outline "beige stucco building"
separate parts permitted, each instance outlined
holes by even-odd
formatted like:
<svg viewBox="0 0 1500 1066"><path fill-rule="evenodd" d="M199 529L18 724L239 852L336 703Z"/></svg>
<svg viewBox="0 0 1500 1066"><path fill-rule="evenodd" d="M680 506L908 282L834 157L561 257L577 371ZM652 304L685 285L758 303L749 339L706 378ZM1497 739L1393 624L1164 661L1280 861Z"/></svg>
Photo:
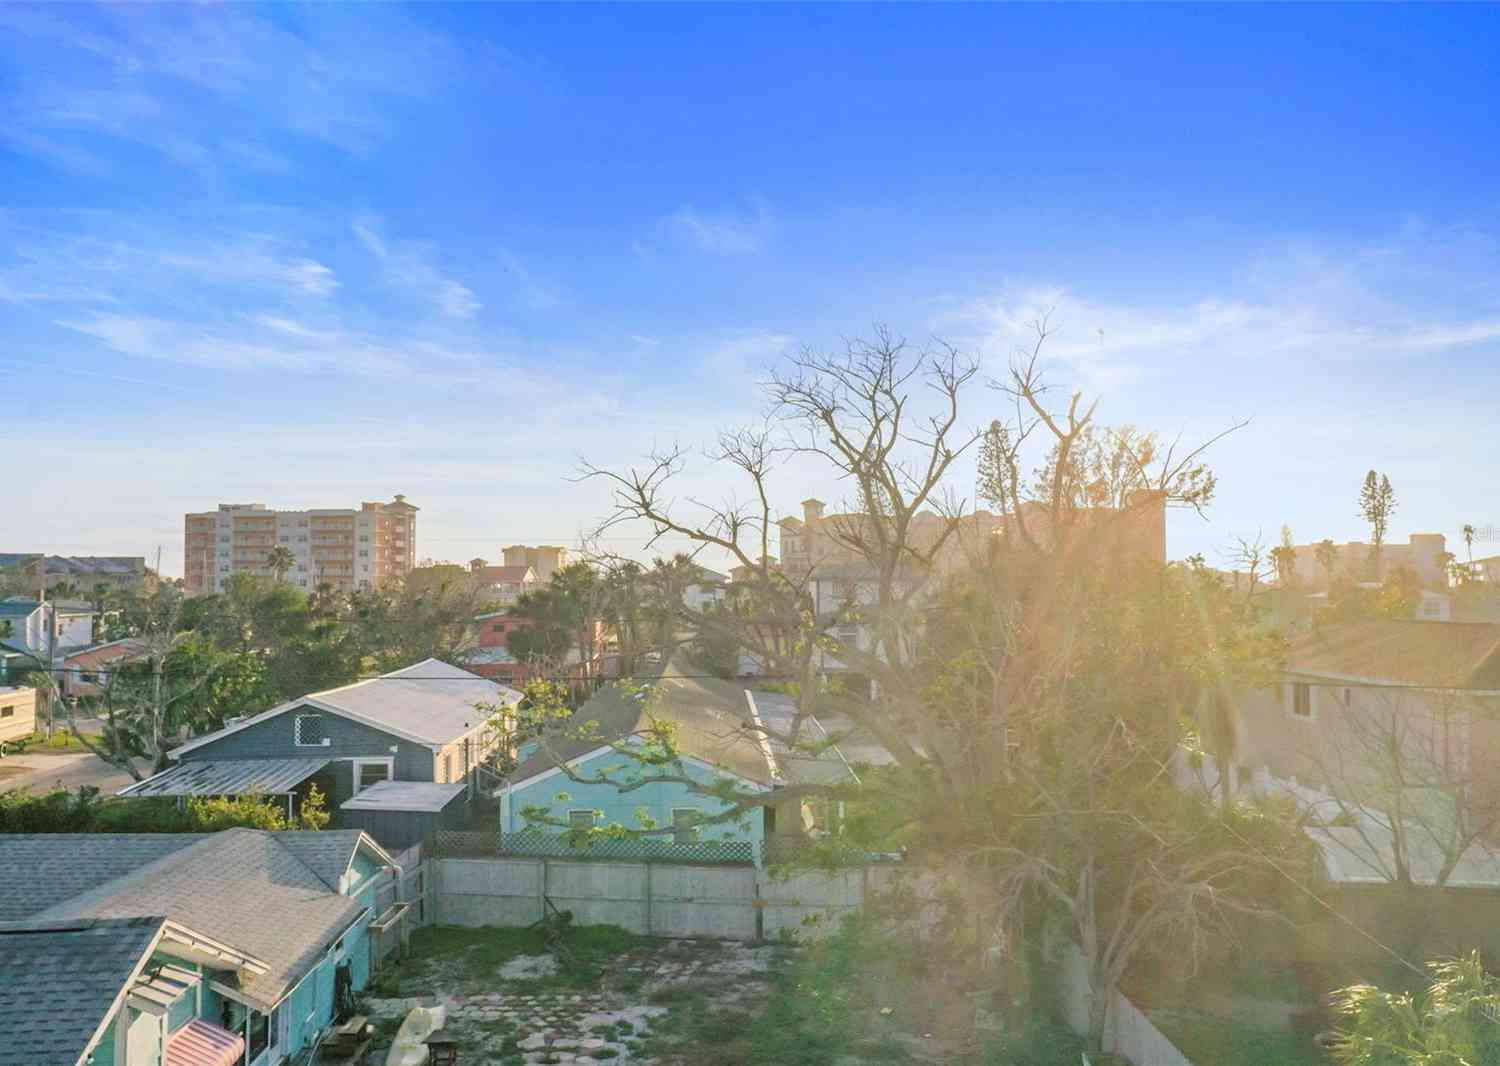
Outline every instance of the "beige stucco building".
<svg viewBox="0 0 1500 1066"><path fill-rule="evenodd" d="M565 568L572 562L571 553L565 547L543 545L534 547L518 545L514 545L503 548L504 567L530 567L535 576L535 580L542 583L547 582L557 570Z"/></svg>
<svg viewBox="0 0 1500 1066"><path fill-rule="evenodd" d="M1292 641L1279 683L1239 695L1230 718L1237 784L1248 783L1262 766L1274 776L1341 795L1364 793L1389 794L1398 779L1403 790L1442 793L1461 790L1470 809L1500 816L1500 626L1492 623L1429 623L1379 618L1318 627ZM1500 833L1500 817L1492 824Z"/></svg>
<svg viewBox="0 0 1500 1066"><path fill-rule="evenodd" d="M418 508L397 494L391 503L365 502L357 509L270 510L262 503L220 504L216 511L186 514L184 576L189 596L222 591L228 579L236 572L272 576L267 558L276 546L288 548L296 561L284 578L294 586L311 591L325 584L347 591L376 588L403 577L415 566L415 525Z"/></svg>
<svg viewBox="0 0 1500 1066"><path fill-rule="evenodd" d="M29 736L36 731L36 690L28 687L0 687L0 743L17 740Z"/></svg>
<svg viewBox="0 0 1500 1066"><path fill-rule="evenodd" d="M1365 542L1351 542L1333 545L1333 578L1382 581L1401 568L1411 569L1423 587L1444 589L1448 586L1446 537L1442 534L1413 533L1407 543L1385 543L1381 549L1378 573L1372 573L1373 547ZM1328 568L1319 556L1319 544L1294 545L1296 578L1304 587L1326 590L1331 582Z"/></svg>

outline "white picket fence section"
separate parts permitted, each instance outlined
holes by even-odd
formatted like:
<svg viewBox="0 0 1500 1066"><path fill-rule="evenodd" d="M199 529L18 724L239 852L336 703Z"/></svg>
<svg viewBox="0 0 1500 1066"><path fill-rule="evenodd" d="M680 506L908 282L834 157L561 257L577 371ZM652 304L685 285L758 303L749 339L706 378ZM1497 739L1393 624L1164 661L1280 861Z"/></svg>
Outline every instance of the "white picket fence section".
<svg viewBox="0 0 1500 1066"><path fill-rule="evenodd" d="M790 934L805 938L836 927L844 915L859 908L870 893L888 886L899 872L890 866L872 866L834 873L804 873L780 880L747 864L719 866L648 862L505 858L435 858L423 864L431 873L435 922L464 926L524 926L542 918L548 900L556 909L570 911L579 924L614 924L638 933L667 937L711 937L746 941Z"/></svg>
<svg viewBox="0 0 1500 1066"><path fill-rule="evenodd" d="M1107 1010L1103 1050L1126 1058L1135 1066L1193 1066L1192 1062L1154 1026L1146 1015L1121 993L1115 992ZM1070 944L1053 954L1054 976L1059 997L1059 1007L1066 1022L1079 1035L1088 1033L1091 996L1086 963L1078 946Z"/></svg>

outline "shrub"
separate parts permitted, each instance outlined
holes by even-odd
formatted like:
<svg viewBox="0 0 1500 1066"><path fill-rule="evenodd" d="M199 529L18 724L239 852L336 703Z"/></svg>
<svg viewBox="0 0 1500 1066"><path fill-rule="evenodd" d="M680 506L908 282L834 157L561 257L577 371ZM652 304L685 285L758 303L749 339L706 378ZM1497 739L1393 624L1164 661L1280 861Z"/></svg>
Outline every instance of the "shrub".
<svg viewBox="0 0 1500 1066"><path fill-rule="evenodd" d="M24 789L0 794L0 833L157 833L214 832L237 826L269 830L322 829L330 819L321 794L314 785L297 820L289 820L280 802L256 795L227 798L191 799L183 810L170 798L103 800L95 787L81 787L76 794L60 788L37 796Z"/></svg>

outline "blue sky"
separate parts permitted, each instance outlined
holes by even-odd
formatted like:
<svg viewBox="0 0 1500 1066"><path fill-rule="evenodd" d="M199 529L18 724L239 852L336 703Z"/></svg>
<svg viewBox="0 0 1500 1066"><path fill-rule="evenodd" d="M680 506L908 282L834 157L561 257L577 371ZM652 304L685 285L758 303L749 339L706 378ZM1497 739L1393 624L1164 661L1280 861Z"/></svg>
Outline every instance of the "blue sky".
<svg viewBox="0 0 1500 1066"><path fill-rule="evenodd" d="M403 492L422 507L418 552L443 560L495 555L504 543L570 540L608 509L601 487L567 480L580 456L618 464L659 443L698 444L761 413L754 386L765 366L803 344L827 348L880 322L918 341L942 336L1001 372L1030 320L1052 308L1052 379L1101 396L1100 418L1199 439L1242 417L1254 421L1211 453L1222 484L1210 521L1175 517L1168 550L1219 559L1231 536L1364 537L1353 499L1367 467L1388 472L1400 498L1393 536L1500 522L1494 414L1500 390L1500 77L1493 63L1497 7L717 6L127 6L0 5L0 394L11 417L0 549L162 555L168 573L180 571L181 513L247 499L285 507L350 505ZM841 487L793 467L781 485L787 510L812 493L839 500ZM967 406L975 425L1003 411L997 397L977 387ZM684 487L722 495L722 473L699 462ZM636 530L607 546L637 551Z"/></svg>

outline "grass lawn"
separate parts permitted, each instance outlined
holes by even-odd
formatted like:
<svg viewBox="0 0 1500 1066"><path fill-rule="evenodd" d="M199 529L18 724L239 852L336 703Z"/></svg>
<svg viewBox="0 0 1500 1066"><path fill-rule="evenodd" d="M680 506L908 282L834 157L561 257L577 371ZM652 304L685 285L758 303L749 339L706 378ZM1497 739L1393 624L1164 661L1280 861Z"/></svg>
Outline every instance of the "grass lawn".
<svg viewBox="0 0 1500 1066"><path fill-rule="evenodd" d="M1330 1066L1331 1060L1313 1044L1306 1033L1258 1030L1198 1012L1161 1010L1150 1013L1151 1020L1192 1062L1220 1066Z"/></svg>
<svg viewBox="0 0 1500 1066"><path fill-rule="evenodd" d="M477 929L452 926L436 926L417 929L411 936L413 961L439 960L453 975L468 984L501 984L498 974L503 965L516 957L552 954L558 959L558 971L552 978L528 979L527 984L540 987L590 988L602 979L609 960L654 941L614 925L570 926L561 937L561 950L556 950L541 928L488 927Z"/></svg>
<svg viewBox="0 0 1500 1066"><path fill-rule="evenodd" d="M88 749L75 737L69 732L63 729L56 729L50 741L42 733L38 732L25 739L24 753L30 755L61 755L87 753Z"/></svg>

